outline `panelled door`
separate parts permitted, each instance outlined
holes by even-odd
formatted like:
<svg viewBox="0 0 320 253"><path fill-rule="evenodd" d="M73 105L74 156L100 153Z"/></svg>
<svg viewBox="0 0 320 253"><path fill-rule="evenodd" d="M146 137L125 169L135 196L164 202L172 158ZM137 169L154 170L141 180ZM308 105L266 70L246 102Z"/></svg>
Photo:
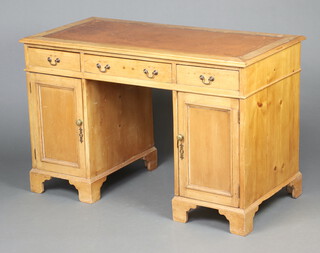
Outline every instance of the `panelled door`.
<svg viewBox="0 0 320 253"><path fill-rule="evenodd" d="M84 140L83 117L82 98L81 79L70 78L38 74L30 74L29 78L32 102L32 106L31 111L34 111L37 116L35 119L30 119L31 125L31 134L34 140L33 142L36 167L40 169L77 176L85 176L84 163Z"/></svg>
<svg viewBox="0 0 320 253"><path fill-rule="evenodd" d="M239 125L238 120L239 102L235 99L217 97L213 96L200 95L178 92L178 131L177 142L179 165L179 187L180 195L186 197L231 206L238 206L239 202Z"/></svg>

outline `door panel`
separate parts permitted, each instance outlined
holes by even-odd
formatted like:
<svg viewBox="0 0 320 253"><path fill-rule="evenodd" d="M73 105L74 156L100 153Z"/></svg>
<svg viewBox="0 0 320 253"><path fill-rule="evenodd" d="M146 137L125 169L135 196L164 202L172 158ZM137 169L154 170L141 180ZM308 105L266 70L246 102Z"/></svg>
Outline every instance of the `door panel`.
<svg viewBox="0 0 320 253"><path fill-rule="evenodd" d="M36 103L38 119L37 124L38 134L36 152L41 155L37 160L37 168L56 172L79 176L84 174L83 168L84 166L84 148L83 139L80 143L80 130L83 135L83 125L79 126L76 125L77 118L83 120L82 105L81 80L77 79L45 75L34 74L32 84L36 93Z"/></svg>
<svg viewBox="0 0 320 253"><path fill-rule="evenodd" d="M238 206L239 166L239 146L238 104L238 100L233 99L183 93L179 93L178 98L178 125L179 133L185 137L182 142L184 151L184 158L179 157L180 179L180 192L182 196L189 197L221 204L233 206ZM178 147L181 149L181 143Z"/></svg>
<svg viewBox="0 0 320 253"><path fill-rule="evenodd" d="M54 85L42 84L38 84L40 103L39 107L40 111L40 116L41 132L43 151L43 160L54 162L69 163L75 166L79 164L77 152L77 145L78 139L76 134L77 130L74 123L76 118L76 99L73 88L61 87Z"/></svg>
<svg viewBox="0 0 320 253"><path fill-rule="evenodd" d="M187 131L189 151L189 186L200 186L212 191L218 190L222 192L227 196L231 196L231 173L230 169L231 164L230 147L230 111L224 110L219 110L208 107L196 107L189 105L187 117L189 118Z"/></svg>

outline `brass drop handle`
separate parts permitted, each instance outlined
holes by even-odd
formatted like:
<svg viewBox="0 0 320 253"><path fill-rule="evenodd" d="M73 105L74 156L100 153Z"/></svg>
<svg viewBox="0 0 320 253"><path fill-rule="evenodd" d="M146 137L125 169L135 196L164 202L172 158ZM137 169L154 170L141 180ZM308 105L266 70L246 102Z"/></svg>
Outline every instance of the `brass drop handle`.
<svg viewBox="0 0 320 253"><path fill-rule="evenodd" d="M76 125L80 127L81 125L82 127L83 121L80 119L79 119L76 121Z"/></svg>
<svg viewBox="0 0 320 253"><path fill-rule="evenodd" d="M213 82L215 80L213 76L210 76L208 79L208 81L206 81L204 75L200 75L199 77L203 84L208 85L210 85L212 81Z"/></svg>
<svg viewBox="0 0 320 253"><path fill-rule="evenodd" d="M83 131L82 127L83 121L81 119L77 119L79 120L76 120L76 124L79 128L79 140L81 144L83 141Z"/></svg>
<svg viewBox="0 0 320 253"><path fill-rule="evenodd" d="M107 72L107 70L108 70L112 67L108 64L106 64L103 68L102 65L99 63L97 63L96 66L99 70L99 71L103 73Z"/></svg>
<svg viewBox="0 0 320 253"><path fill-rule="evenodd" d="M50 64L50 65L55 66L59 63L60 63L60 58L57 58L53 61L51 57L48 57L47 60Z"/></svg>
<svg viewBox="0 0 320 253"><path fill-rule="evenodd" d="M154 70L150 75L149 72L147 69L145 69L143 70L144 74L146 74L147 77L151 79L152 79L156 76L158 75L158 71L156 70Z"/></svg>
<svg viewBox="0 0 320 253"><path fill-rule="evenodd" d="M184 140L184 136L180 134L177 136L177 148L179 148L179 143Z"/></svg>
<svg viewBox="0 0 320 253"><path fill-rule="evenodd" d="M184 159L184 146L183 142L184 140L184 136L180 134L177 137L177 147L179 151L179 153L180 159Z"/></svg>

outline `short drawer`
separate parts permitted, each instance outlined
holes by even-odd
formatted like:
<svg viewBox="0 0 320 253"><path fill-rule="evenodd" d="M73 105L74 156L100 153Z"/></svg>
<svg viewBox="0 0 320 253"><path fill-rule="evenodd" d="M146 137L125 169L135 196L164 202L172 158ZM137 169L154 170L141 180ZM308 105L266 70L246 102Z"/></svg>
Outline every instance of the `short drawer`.
<svg viewBox="0 0 320 253"><path fill-rule="evenodd" d="M78 53L66 52L62 51L50 50L34 48L30 48L28 49L29 59L29 67L40 67L60 69L63 70L80 71L80 54Z"/></svg>
<svg viewBox="0 0 320 253"><path fill-rule="evenodd" d="M101 56L94 55L90 55L86 54L84 57L84 71L88 73L92 73L104 75L109 76L114 76L154 81L161 82L171 82L171 64L165 63L153 62L147 61L126 59L120 58Z"/></svg>
<svg viewBox="0 0 320 253"><path fill-rule="evenodd" d="M177 68L177 83L180 84L197 86L204 87L210 87L219 89L234 90L239 90L239 72L234 70L226 70L192 66L178 65Z"/></svg>

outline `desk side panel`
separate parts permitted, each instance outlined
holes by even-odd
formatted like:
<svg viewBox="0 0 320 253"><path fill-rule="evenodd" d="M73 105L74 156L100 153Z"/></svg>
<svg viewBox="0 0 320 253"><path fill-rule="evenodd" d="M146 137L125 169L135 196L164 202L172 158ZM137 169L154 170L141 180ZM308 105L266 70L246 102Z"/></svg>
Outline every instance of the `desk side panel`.
<svg viewBox="0 0 320 253"><path fill-rule="evenodd" d="M297 73L253 95L247 99L241 101L241 147L242 152L241 175L243 190L241 193L241 208L246 208L251 204L283 183L299 171L299 86L300 74Z"/></svg>

